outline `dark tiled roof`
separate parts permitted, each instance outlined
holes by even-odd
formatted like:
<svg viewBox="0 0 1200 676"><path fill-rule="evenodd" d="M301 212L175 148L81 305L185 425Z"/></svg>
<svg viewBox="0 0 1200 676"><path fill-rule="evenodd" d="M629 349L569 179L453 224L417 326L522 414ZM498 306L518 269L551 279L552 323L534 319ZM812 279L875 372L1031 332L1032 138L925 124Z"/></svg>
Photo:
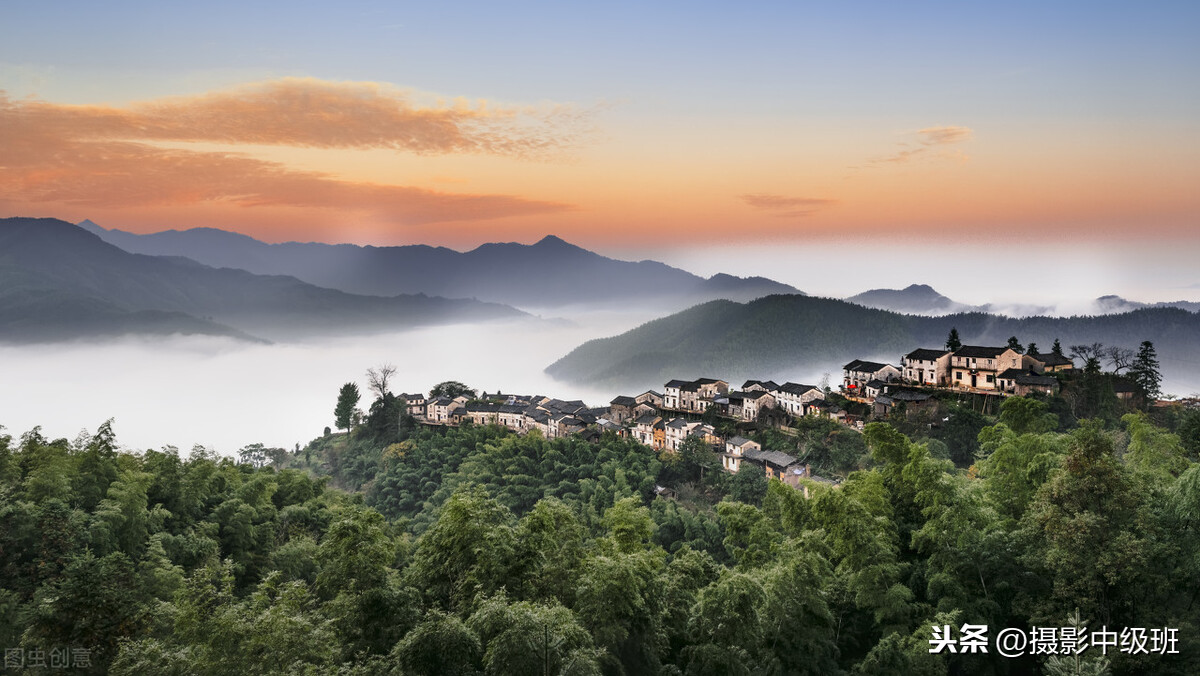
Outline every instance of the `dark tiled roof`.
<svg viewBox="0 0 1200 676"><path fill-rule="evenodd" d="M663 386L667 389L678 389L684 386L691 384L689 381L685 381L677 379L673 379L669 381Z"/></svg>
<svg viewBox="0 0 1200 676"><path fill-rule="evenodd" d="M1009 368L1003 372L998 375L997 378L1002 379L1013 379L1019 376L1028 373L1022 369L1014 368Z"/></svg>
<svg viewBox="0 0 1200 676"><path fill-rule="evenodd" d="M845 370L859 372L874 373L886 367L886 364L857 360L845 366Z"/></svg>
<svg viewBox="0 0 1200 676"><path fill-rule="evenodd" d="M812 390L817 389L815 386L795 383L791 382L787 382L777 388L777 391L795 395L802 395Z"/></svg>
<svg viewBox="0 0 1200 676"><path fill-rule="evenodd" d="M1032 356L1032 358L1048 367L1052 366L1073 365L1073 361L1067 357L1057 355L1051 352L1049 353Z"/></svg>
<svg viewBox="0 0 1200 676"><path fill-rule="evenodd" d="M765 397L771 396L768 392L760 391L754 390L756 391L751 391L742 393L745 399L752 399L756 400Z"/></svg>
<svg viewBox="0 0 1200 676"><path fill-rule="evenodd" d="M970 346L964 346L954 352L954 356L958 357L979 358L995 358L1007 350L1008 346L1000 347Z"/></svg>
<svg viewBox="0 0 1200 676"><path fill-rule="evenodd" d="M745 444L751 442L751 440L743 437L739 436L734 436L728 439L727 443L731 444L734 446L740 446Z"/></svg>
<svg viewBox="0 0 1200 676"><path fill-rule="evenodd" d="M684 419L680 418L675 418L666 424L666 426L675 429L686 428L688 425L688 421Z"/></svg>
<svg viewBox="0 0 1200 676"><path fill-rule="evenodd" d="M649 425L653 424L657 419L658 421L658 416L652 413L648 413L641 416L635 420L635 424L642 425Z"/></svg>
<svg viewBox="0 0 1200 676"><path fill-rule="evenodd" d="M768 380L764 381L758 380L747 380L742 386L743 391L756 385L764 388L769 391L777 389L779 386L772 381Z"/></svg>
<svg viewBox="0 0 1200 676"><path fill-rule="evenodd" d="M909 360L935 361L950 352L949 350L941 350L920 348L909 353L904 357Z"/></svg>
<svg viewBox="0 0 1200 676"><path fill-rule="evenodd" d="M1014 378L1015 382L1020 385L1031 386L1052 386L1057 384L1057 380L1052 376L1041 376L1034 374L1026 373L1018 375Z"/></svg>
<svg viewBox="0 0 1200 676"><path fill-rule="evenodd" d="M618 406L633 406L637 404L636 398L622 395L614 398L610 403L610 405Z"/></svg>
<svg viewBox="0 0 1200 676"><path fill-rule="evenodd" d="M787 454L777 451L754 450L744 451L744 457L753 460L764 462L772 465L780 469L785 468L797 462L796 458Z"/></svg>
<svg viewBox="0 0 1200 676"><path fill-rule="evenodd" d="M885 382L877 379L872 379L863 385L867 388L878 389L882 389L889 384Z"/></svg>
<svg viewBox="0 0 1200 676"><path fill-rule="evenodd" d="M700 378L694 381L697 385L710 385L718 383L725 383L725 381L719 379L705 378Z"/></svg>

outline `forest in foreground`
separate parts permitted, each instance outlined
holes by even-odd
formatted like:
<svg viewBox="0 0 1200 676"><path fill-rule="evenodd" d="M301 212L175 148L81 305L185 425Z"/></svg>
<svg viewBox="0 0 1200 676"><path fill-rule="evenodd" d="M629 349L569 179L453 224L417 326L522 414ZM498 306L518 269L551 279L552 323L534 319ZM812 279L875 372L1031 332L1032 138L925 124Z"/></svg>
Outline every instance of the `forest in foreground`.
<svg viewBox="0 0 1200 676"><path fill-rule="evenodd" d="M5 648L6 673L43 673L56 656L77 673L152 674L1191 674L1200 673L1200 468L1200 411L1174 408L1068 421L1053 413L1053 403L1011 397L995 417L961 415L975 426L941 439L918 426L872 422L863 435L827 421L802 420L786 437L800 455L845 476L838 487L812 482L804 493L752 471L726 475L702 444L668 455L608 434L599 443L516 434L496 426L429 429L397 414L398 401L385 392L359 426L291 451L249 445L234 459L201 448L122 451L110 422L72 441L45 439L38 429L0 439L0 647ZM964 625L987 625L991 641L1006 627L1032 638L1016 658L970 650L930 652L936 629L945 627L958 639ZM1093 637L1114 632L1112 647L1065 642L1067 635ZM675 498L654 497L661 484L677 489Z"/></svg>

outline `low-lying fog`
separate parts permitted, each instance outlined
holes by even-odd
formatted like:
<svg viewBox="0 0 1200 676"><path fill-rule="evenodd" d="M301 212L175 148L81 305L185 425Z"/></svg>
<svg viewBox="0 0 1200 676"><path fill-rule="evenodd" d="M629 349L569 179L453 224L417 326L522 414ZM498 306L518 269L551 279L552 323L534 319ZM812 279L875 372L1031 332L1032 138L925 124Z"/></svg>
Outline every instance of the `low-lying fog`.
<svg viewBox="0 0 1200 676"><path fill-rule="evenodd" d="M304 444L334 424L333 411L340 386L355 381L364 395L359 407L369 407L365 375L366 368L392 362L398 369L389 387L394 392L427 392L437 382L457 379L478 390L541 394L567 399L581 399L593 406L606 405L616 393L555 382L542 372L545 367L588 339L622 332L653 318L641 315L596 313L566 321L525 321L437 327L392 334L263 346L205 337L129 338L111 341L0 348L0 425L15 438L39 424L45 437L74 439L82 428L91 432L112 416L119 444L136 450L175 445L185 454L197 443L227 455L252 442L287 448Z"/></svg>
<svg viewBox="0 0 1200 676"><path fill-rule="evenodd" d="M365 376L366 368L390 362L399 368L389 388L394 392L427 392L437 382L458 379L474 389L581 399L593 406L606 405L616 394L637 394L560 383L546 376L542 369L588 339L621 333L664 313L646 311L573 314L570 320L523 321L437 327L392 334L267 345L248 344L222 338L196 337L140 338L21 347L0 346L0 425L15 438L37 425L45 437L74 439L84 428L90 433L111 416L120 445L137 450L174 445L186 454L196 443L227 455L252 442L287 448L310 441L331 425L338 389L348 381L358 382L364 397L359 406L365 410L370 403ZM1185 395L1200 389L1197 383L1175 381L1165 361L1163 391ZM822 373L775 373L757 377L817 384ZM840 363L825 367L836 387ZM680 377L723 377L727 374L681 373Z"/></svg>

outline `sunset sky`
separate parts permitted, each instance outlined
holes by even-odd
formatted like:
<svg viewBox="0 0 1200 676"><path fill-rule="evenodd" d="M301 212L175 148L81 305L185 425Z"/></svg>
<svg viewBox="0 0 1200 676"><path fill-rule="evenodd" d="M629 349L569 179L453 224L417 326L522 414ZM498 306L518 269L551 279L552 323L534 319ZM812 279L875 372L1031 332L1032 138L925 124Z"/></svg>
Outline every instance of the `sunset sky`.
<svg viewBox="0 0 1200 676"><path fill-rule="evenodd" d="M0 10L0 215L52 216L141 232L202 226L237 230L268 241L304 240L385 244L430 243L465 249L486 241L533 241L548 233L611 255L702 261L731 244L764 247L832 246L849 241L904 243L988 242L1012 251L1083 242L1106 257L1133 244L1145 264L1164 240L1183 264L1179 286L1199 282L1200 227L1200 2L816 3L401 3L158 2L6 2Z"/></svg>

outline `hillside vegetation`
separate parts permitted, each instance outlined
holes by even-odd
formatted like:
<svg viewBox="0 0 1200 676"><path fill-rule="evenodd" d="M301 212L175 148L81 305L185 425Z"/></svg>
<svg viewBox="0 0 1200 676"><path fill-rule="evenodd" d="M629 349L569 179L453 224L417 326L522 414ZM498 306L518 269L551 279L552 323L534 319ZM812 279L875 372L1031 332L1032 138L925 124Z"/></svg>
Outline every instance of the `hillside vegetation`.
<svg viewBox="0 0 1200 676"><path fill-rule="evenodd" d="M383 396L351 434L328 434L295 451L246 446L235 461L197 448L186 458L173 448L135 453L120 450L110 422L74 441L45 439L35 428L16 439L0 435L0 644L29 653L66 647L86 651L82 673L147 674L697 674L1064 673L1069 663L1097 674L1192 674L1200 670L1196 593L1200 586L1200 411L1167 410L1157 424L1140 412L1102 421L1063 422L1041 401L1010 398L996 419L976 417L975 452L968 469L955 468L936 441L914 442L886 423L872 423L857 443L829 440L835 429L808 422L799 437L852 470L837 489L811 483L809 495L748 471L732 476L713 470L715 457L693 444L670 456L609 436L597 443L516 435L499 427L424 428L398 417L394 398ZM1075 612L1089 628L1177 628L1177 654L1141 654L1092 648L1075 657L929 652L932 626L988 625L991 629L1065 626ZM656 483L677 487L678 499L653 498Z"/></svg>
<svg viewBox="0 0 1200 676"><path fill-rule="evenodd" d="M793 374L829 372L839 376L842 365L854 359L876 359L898 364L902 355L922 347L941 347L951 329L956 327L965 345L1003 345L1012 336L1047 347L1057 338L1063 345L1099 343L1134 348L1143 340L1152 340L1171 379L1200 384L1200 364L1195 361L1196 346L1200 344L1200 315L1175 308L1143 309L1118 315L1010 318L975 312L937 317L914 316L867 308L840 300L793 295L774 295L746 303L712 301L640 326L618 336L588 341L546 368L547 374L564 381L638 390L660 387L671 378L718 377L733 382L751 378L786 378Z"/></svg>

